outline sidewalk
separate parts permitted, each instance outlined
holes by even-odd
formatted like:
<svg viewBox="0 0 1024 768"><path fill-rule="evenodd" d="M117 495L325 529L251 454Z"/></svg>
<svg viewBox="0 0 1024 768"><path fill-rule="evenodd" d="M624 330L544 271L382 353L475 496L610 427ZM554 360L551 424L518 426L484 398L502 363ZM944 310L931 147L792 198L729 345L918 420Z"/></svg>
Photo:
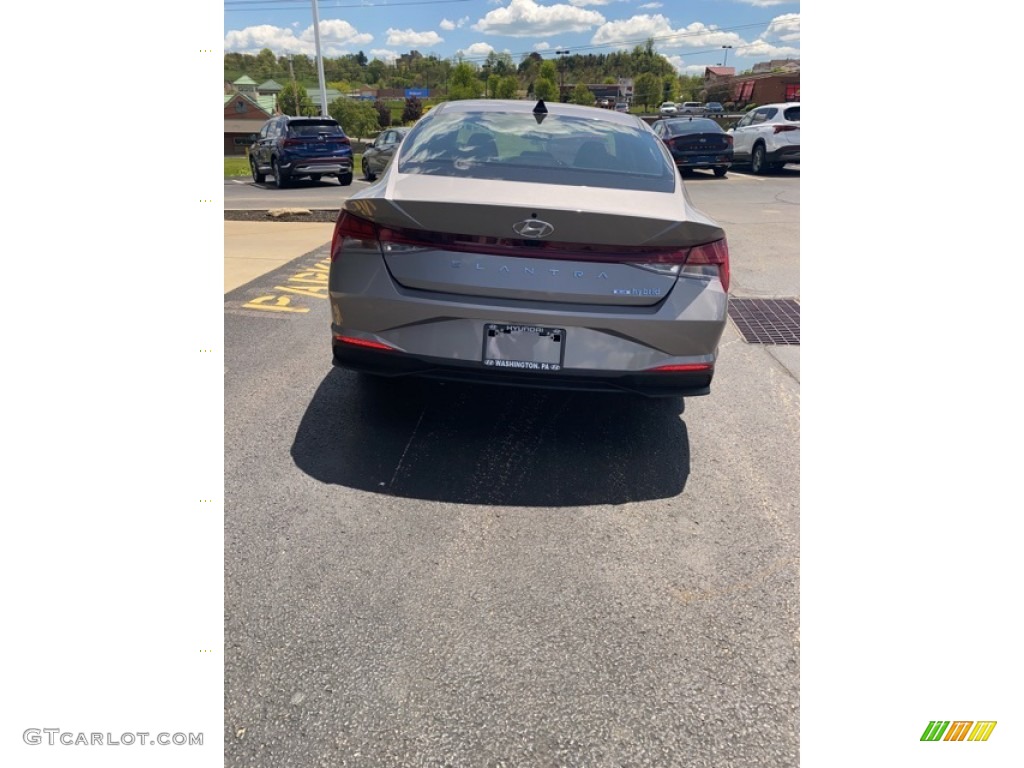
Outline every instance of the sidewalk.
<svg viewBox="0 0 1024 768"><path fill-rule="evenodd" d="M264 222L224 221L224 289L227 293L292 260L330 242L333 230L333 223L290 222L286 223Z"/></svg>

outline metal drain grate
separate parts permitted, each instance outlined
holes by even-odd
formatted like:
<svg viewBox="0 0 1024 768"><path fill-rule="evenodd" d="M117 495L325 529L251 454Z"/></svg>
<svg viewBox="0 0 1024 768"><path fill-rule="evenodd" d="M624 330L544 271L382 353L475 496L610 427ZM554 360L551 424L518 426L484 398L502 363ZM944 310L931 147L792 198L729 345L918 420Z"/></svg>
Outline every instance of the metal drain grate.
<svg viewBox="0 0 1024 768"><path fill-rule="evenodd" d="M775 300L749 299L733 299L729 301L729 315L747 343L786 345L800 345L800 315L799 304L794 300L789 299Z"/></svg>

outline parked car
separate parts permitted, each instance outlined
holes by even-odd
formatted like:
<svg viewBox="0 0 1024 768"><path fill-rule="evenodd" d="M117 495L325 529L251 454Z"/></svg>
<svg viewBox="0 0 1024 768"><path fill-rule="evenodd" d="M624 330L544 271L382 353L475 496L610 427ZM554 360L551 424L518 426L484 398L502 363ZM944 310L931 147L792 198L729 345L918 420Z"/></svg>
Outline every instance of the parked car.
<svg viewBox="0 0 1024 768"><path fill-rule="evenodd" d="M267 175L273 175L277 188L283 188L292 180L303 177L316 181L325 176L335 176L343 187L351 184L353 157L350 141L337 121L328 117L310 117L278 116L267 121L261 128L258 139L250 148L249 158L252 177L256 183L263 183Z"/></svg>
<svg viewBox="0 0 1024 768"><path fill-rule="evenodd" d="M681 117L656 121L652 126L652 130L663 140L678 168L685 173L695 168L711 168L717 177L724 177L732 163L733 153L733 139L716 121L706 118Z"/></svg>
<svg viewBox="0 0 1024 768"><path fill-rule="evenodd" d="M705 115L719 115L724 114L724 108L722 104L718 102L709 102L704 105L703 111Z"/></svg>
<svg viewBox="0 0 1024 768"><path fill-rule="evenodd" d="M361 167L364 179L371 181L375 180L379 174L383 173L388 164L392 159L395 151L410 129L406 127L398 127L385 130L377 137L372 146L362 154Z"/></svg>
<svg viewBox="0 0 1024 768"><path fill-rule="evenodd" d="M677 115L677 105L673 102L665 102L660 105L659 110L660 115Z"/></svg>
<svg viewBox="0 0 1024 768"><path fill-rule="evenodd" d="M753 173L760 174L780 168L787 163L800 163L800 104L796 102L763 105L747 113L730 132L734 140L734 164L749 164Z"/></svg>
<svg viewBox="0 0 1024 768"><path fill-rule="evenodd" d="M495 100L461 100L442 103L414 126L395 153L386 183L364 187L343 201L332 239L329 282L334 364L379 376L421 376L533 387L628 392L654 396L708 395L727 314L729 278L728 248L722 227L692 206L670 157L649 127L635 116L570 104Z"/></svg>
<svg viewBox="0 0 1024 768"><path fill-rule="evenodd" d="M679 114L688 115L698 115L703 114L703 104L700 102L689 101L691 102L684 102L680 107L678 111Z"/></svg>
<svg viewBox="0 0 1024 768"><path fill-rule="evenodd" d="M629 104L624 102L617 102L614 107L615 112L628 113L629 111Z"/></svg>

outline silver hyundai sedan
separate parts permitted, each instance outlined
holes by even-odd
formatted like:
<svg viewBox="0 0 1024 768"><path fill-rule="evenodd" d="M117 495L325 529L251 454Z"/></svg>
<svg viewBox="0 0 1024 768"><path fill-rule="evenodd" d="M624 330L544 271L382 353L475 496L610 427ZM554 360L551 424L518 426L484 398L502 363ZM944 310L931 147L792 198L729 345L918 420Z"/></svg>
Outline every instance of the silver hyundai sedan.
<svg viewBox="0 0 1024 768"><path fill-rule="evenodd" d="M346 199L336 224L331 246L330 292L334 364L384 377L412 375L535 387L627 392L668 397L708 395L727 314L730 261L724 231L691 204L670 154L646 124L634 116L591 107L528 101L472 100L441 103L414 126L379 181Z"/></svg>

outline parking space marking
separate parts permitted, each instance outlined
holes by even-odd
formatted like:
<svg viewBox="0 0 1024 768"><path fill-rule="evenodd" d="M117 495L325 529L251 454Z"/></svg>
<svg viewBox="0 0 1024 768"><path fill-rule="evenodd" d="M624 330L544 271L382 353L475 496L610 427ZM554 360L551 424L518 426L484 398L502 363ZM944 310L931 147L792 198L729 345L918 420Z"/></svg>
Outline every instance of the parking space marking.
<svg viewBox="0 0 1024 768"><path fill-rule="evenodd" d="M304 314L310 312L311 306L303 299L317 299L326 300L329 295L329 286L330 256L311 262L306 261L300 265L283 280L280 276L271 279L275 283L271 289L264 286L253 287L252 292L257 294L242 303L229 302L228 307L276 313L291 313Z"/></svg>

